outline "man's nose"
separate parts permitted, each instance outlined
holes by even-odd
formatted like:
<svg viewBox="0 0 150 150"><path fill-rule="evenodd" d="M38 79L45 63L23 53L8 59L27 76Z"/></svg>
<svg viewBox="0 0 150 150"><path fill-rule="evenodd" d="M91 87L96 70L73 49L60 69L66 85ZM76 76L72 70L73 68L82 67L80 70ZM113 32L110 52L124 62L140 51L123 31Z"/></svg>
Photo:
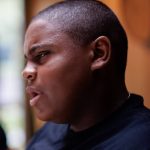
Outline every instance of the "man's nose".
<svg viewBox="0 0 150 150"><path fill-rule="evenodd" d="M37 73L36 67L34 65L28 64L27 64L22 72L23 77L26 81L27 79L27 82L31 82L31 81L35 80Z"/></svg>

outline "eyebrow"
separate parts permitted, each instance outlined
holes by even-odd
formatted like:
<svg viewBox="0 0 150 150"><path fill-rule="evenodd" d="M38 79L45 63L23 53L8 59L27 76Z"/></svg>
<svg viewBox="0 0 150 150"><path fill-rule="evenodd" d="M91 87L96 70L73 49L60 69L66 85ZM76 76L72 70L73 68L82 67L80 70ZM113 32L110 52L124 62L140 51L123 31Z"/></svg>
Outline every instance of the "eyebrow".
<svg viewBox="0 0 150 150"><path fill-rule="evenodd" d="M49 45L47 44L36 44L32 46L29 50L29 54L32 54L33 53L38 49L42 47L47 47Z"/></svg>
<svg viewBox="0 0 150 150"><path fill-rule="evenodd" d="M42 47L50 47L51 46L52 48L53 44L49 43L43 43L41 44L35 44L29 49L28 54L33 54L34 52ZM27 55L24 55L25 59L27 59Z"/></svg>

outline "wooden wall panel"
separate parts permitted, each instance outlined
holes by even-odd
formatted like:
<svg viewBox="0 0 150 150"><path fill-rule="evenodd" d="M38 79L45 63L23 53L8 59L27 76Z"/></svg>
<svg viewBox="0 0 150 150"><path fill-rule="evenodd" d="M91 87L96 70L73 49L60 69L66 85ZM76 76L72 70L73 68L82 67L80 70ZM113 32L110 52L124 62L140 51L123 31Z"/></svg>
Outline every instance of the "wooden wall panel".
<svg viewBox="0 0 150 150"><path fill-rule="evenodd" d="M46 7L62 0L26 0L25 3L26 7L25 12L26 10L26 23L28 24L33 16L35 16L37 12L38 12L44 8L46 8Z"/></svg>
<svg viewBox="0 0 150 150"><path fill-rule="evenodd" d="M129 91L143 95L145 100L145 104L150 108L150 78L149 80L150 74L150 16L150 8L149 10L150 5L150 1L148 0L114 0L116 1L108 0L103 0L103 2L107 4L116 14L119 18L127 33L129 43L128 56L128 60L126 72L126 83L129 90Z"/></svg>

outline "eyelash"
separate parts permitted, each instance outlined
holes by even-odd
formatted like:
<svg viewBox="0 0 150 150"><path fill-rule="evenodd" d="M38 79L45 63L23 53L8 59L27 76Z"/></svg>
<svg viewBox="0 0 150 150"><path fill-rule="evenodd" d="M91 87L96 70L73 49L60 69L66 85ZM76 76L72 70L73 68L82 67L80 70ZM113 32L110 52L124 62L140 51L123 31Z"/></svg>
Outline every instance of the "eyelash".
<svg viewBox="0 0 150 150"><path fill-rule="evenodd" d="M39 52L39 54L38 54L34 57L34 61L40 63L41 63L42 58L43 58L50 53L47 51L41 51L43 52Z"/></svg>

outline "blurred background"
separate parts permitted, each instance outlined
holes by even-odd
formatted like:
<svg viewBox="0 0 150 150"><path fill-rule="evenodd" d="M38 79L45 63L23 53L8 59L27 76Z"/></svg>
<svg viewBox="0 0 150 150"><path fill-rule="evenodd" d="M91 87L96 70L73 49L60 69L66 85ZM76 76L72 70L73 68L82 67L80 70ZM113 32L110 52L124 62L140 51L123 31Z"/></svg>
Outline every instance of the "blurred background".
<svg viewBox="0 0 150 150"><path fill-rule="evenodd" d="M6 135L9 148L13 150L21 150L25 149L26 141L27 143L33 134L43 123L36 119L29 105L24 92L24 88L25 84L22 78L21 73L24 65L23 50L23 42L25 30L31 19L36 13L47 6L59 1L61 0L0 0L0 22L1 20L0 29L0 124L4 128ZM105 3L114 11L119 18L126 31L128 36L129 44L128 60L126 72L126 83L129 91L143 95L145 101L145 105L150 108L150 16L150 1L148 0L101 0Z"/></svg>

